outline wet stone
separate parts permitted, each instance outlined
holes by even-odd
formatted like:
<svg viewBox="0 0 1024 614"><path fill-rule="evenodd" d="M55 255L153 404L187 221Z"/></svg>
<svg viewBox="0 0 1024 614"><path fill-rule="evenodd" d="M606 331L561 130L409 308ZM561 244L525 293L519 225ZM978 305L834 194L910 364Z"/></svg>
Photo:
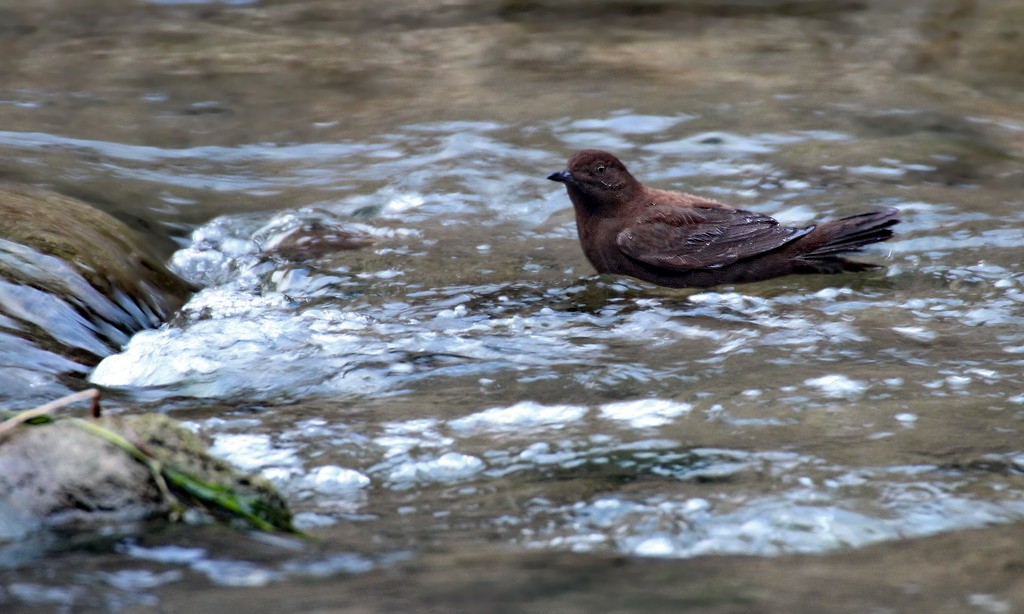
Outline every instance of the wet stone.
<svg viewBox="0 0 1024 614"><path fill-rule="evenodd" d="M25 398L25 386L16 386L17 379L44 382L64 373L78 374L121 347L137 331L155 327L168 319L190 295L194 288L166 268L137 234L117 219L82 202L41 189L2 184L0 188L0 318L0 361L21 373L0 393L0 397Z"/></svg>
<svg viewBox="0 0 1024 614"><path fill-rule="evenodd" d="M152 470L112 443L69 422L59 421L51 424L21 427L0 441L0 537L19 538L36 526L94 526L169 515L172 511L171 503L157 485ZM267 481L238 471L226 462L210 455L203 439L172 419L160 414L103 418L95 422L101 427L119 433L159 462L187 472L206 482L260 497L270 506L287 511L286 504ZM178 492L178 500L189 501Z"/></svg>

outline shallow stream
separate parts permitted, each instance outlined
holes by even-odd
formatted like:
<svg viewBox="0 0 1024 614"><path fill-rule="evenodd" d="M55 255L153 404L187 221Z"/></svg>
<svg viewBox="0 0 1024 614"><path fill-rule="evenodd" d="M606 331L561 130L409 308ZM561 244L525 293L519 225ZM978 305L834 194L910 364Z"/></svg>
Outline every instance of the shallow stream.
<svg viewBox="0 0 1024 614"><path fill-rule="evenodd" d="M565 553L587 553L581 561L685 560L714 555L823 555L1024 520L1024 264L1024 115L1000 93L950 90L958 75L903 73L870 53L909 34L875 27L898 18L920 26L920 14L868 6L835 16L667 14L690 40L645 14L614 16L615 52L642 65L639 75L604 65L581 75L558 59L565 46L583 54L591 21L467 19L472 41L488 28L522 43L504 55L482 53L475 72L452 66L453 108L430 102L419 116L410 111L328 119L321 110L285 120L236 93L188 90L171 69L168 85L96 76L95 89L25 88L9 93L0 140L5 176L71 191L133 222L166 253L173 269L203 288L170 324L135 336L87 377L104 389L112 411L165 410L213 439L216 453L277 482L315 542L248 536L213 526L195 530L118 527L101 536L42 535L4 548L0 604L61 610L213 607L380 608L397 602L426 609L466 609L501 598L469 580L519 559L570 593L583 583ZM705 291L667 290L619 277L596 276L582 256L565 190L543 179L583 146L612 150L648 185L696 192L798 225L892 205L904 212L896 238L863 254L885 268L865 274L796 277ZM38 381L9 386L5 406L87 385L42 364ZM75 115L58 127L58 111L74 97L97 99L134 120L104 129ZM211 19L255 29L257 9L220 7L213 18L172 6L167 20L196 21L200 39ZM1014 597L979 588L942 597L977 611L1008 611ZM434 592L409 589L399 598L348 593L452 571ZM459 96L490 81L508 70L507 112L489 98L476 107ZM698 603L744 608L750 597L739 580ZM673 600L645 602L645 581L631 574L636 596L608 608L667 607ZM682 76L674 52L711 59ZM389 22L405 43L432 32ZM227 123L219 131L204 113L224 106ZM114 24L110 44L150 48L132 36L121 42ZM549 89L564 81L564 105L553 106ZM707 87L675 96L672 88L687 81ZM779 71L779 88L761 87L766 72ZM368 88L365 108L392 90ZM812 30L834 45L815 52ZM733 35L731 57L714 34ZM173 144L175 130L190 130L189 143ZM306 105L318 90L290 93ZM558 590L522 581L548 598ZM428 99L439 85L424 82L419 93ZM543 606L568 612L572 599ZM609 93L586 92L599 78ZM638 60L628 50L664 53ZM661 585L666 567L647 578Z"/></svg>

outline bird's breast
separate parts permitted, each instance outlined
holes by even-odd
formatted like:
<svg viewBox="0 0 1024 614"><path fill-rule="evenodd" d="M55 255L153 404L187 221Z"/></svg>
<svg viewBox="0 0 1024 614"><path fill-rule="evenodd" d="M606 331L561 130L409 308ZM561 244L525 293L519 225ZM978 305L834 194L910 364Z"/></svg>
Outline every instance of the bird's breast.
<svg viewBox="0 0 1024 614"><path fill-rule="evenodd" d="M625 220L618 218L608 218L592 216L577 216L577 227L580 240L585 256L599 273L615 273L621 270L621 261L625 258L618 248L617 237L619 233L625 226Z"/></svg>

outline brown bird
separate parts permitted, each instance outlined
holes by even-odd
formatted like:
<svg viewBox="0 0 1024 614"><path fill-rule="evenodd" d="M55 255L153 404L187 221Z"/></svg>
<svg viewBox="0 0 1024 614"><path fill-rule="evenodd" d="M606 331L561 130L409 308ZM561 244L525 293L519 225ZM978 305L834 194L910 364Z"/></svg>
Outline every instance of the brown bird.
<svg viewBox="0 0 1024 614"><path fill-rule="evenodd" d="M888 208L800 228L781 225L773 218L693 195L649 188L640 183L613 154L598 150L581 150L570 158L566 170L552 174L547 179L564 183L575 210L579 238L586 257L599 272L628 275L666 287L708 287L720 284L750 282L791 274L835 273L874 269L877 265L846 260L841 255L859 251L863 246L891 238L891 227L899 222L899 210Z"/></svg>

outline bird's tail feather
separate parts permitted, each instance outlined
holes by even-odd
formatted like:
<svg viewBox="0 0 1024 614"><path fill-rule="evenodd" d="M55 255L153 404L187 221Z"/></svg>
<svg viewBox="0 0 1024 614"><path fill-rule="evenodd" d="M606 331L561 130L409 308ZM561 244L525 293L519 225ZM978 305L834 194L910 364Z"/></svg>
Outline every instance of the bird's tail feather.
<svg viewBox="0 0 1024 614"><path fill-rule="evenodd" d="M812 250L801 256L806 259L831 259L845 253L855 252L869 244L887 240L893 236L892 226L899 223L900 211L894 208L887 208L880 210L851 216L820 225L818 230L825 236L823 242ZM869 269L873 265L864 265Z"/></svg>

